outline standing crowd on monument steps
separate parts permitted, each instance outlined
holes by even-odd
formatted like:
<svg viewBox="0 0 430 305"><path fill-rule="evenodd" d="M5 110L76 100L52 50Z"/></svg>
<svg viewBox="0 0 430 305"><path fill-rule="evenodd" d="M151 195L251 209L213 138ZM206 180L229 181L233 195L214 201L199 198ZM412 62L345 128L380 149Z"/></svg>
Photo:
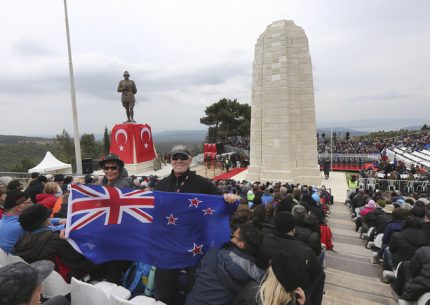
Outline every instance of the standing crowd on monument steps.
<svg viewBox="0 0 430 305"><path fill-rule="evenodd" d="M64 234L70 183L97 184L126 188L142 188L156 191L213 194L224 194L225 205L240 201L237 210L230 218L231 240L220 248L211 248L195 267L184 270L174 269L156 269L154 282L155 298L167 304L212 304L310 304L317 305L322 303L325 276L323 268L325 252L333 247L330 230L327 224L327 217L333 198L325 188L318 189L314 186L240 181L229 180L211 181L190 171L191 155L185 146L180 145L173 148L171 155L172 173L162 180L155 176L147 177L129 177L122 161L116 155L110 154L99 163L105 174L101 180L91 174L77 180L59 175L52 177L34 174L26 185L15 179L0 187L2 217L0 221L0 247L3 252L19 256L31 265L16 264L0 268L0 304L35 304L31 300L40 300L40 283L39 270L32 265L45 260L53 262L53 266L68 283L74 277L79 279L104 280L120 284L122 277L132 263L127 261L112 261L97 266L75 250L68 242ZM31 272L38 280L33 281L24 294L17 294L15 289L7 288L13 285L25 285L25 272ZM68 298L57 297L45 304L67 304Z"/></svg>

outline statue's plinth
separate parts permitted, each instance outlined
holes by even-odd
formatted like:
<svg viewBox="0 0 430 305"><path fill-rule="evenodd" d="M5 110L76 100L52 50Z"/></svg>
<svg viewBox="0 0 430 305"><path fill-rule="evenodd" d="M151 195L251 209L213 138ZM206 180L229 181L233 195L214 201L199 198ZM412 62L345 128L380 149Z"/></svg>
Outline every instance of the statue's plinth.
<svg viewBox="0 0 430 305"><path fill-rule="evenodd" d="M138 124L136 123L126 122L121 124L116 124L113 128L111 134L111 141L110 152L118 155L120 159L124 161L127 170L129 174L138 174L147 171L152 171L154 168L154 160L156 157L156 153L152 137L151 127L147 124Z"/></svg>

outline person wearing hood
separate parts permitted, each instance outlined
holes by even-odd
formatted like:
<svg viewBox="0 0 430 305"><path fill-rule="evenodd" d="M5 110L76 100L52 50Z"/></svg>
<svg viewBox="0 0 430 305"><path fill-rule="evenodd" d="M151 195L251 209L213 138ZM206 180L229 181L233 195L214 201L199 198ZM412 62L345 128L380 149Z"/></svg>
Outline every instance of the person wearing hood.
<svg viewBox="0 0 430 305"><path fill-rule="evenodd" d="M365 217L368 214L376 210L376 204L374 200L370 199L365 206L361 209L360 208L359 214L361 217Z"/></svg>
<svg viewBox="0 0 430 305"><path fill-rule="evenodd" d="M124 166L124 162L115 154L111 153L104 157L104 159L99 162L99 165L102 169L105 174L102 180L102 185L107 186L122 188L134 188L134 185L132 181L128 176L128 173Z"/></svg>

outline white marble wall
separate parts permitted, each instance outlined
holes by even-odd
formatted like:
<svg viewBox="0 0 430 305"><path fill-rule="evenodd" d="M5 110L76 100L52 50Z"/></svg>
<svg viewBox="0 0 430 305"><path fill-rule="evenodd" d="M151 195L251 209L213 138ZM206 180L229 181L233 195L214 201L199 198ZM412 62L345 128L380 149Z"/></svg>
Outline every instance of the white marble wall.
<svg viewBox="0 0 430 305"><path fill-rule="evenodd" d="M321 179L317 156L317 150L314 97L311 59L309 52L307 37L302 28L295 25L293 21L282 20L272 23L258 39L255 48L255 55L253 67L253 77L251 119L251 136L250 165L247 178L254 181L271 181L296 182L320 185Z"/></svg>

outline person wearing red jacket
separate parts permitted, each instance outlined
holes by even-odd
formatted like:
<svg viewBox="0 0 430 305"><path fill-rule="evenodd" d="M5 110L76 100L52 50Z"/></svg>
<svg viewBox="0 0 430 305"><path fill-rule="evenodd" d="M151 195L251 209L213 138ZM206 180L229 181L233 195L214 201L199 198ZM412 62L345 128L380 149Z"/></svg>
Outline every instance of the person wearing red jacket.
<svg viewBox="0 0 430 305"><path fill-rule="evenodd" d="M43 205L48 208L52 210L57 200L56 193L60 193L60 189L56 182L49 182L44 185L44 189L42 194L37 194L36 197L36 203Z"/></svg>

